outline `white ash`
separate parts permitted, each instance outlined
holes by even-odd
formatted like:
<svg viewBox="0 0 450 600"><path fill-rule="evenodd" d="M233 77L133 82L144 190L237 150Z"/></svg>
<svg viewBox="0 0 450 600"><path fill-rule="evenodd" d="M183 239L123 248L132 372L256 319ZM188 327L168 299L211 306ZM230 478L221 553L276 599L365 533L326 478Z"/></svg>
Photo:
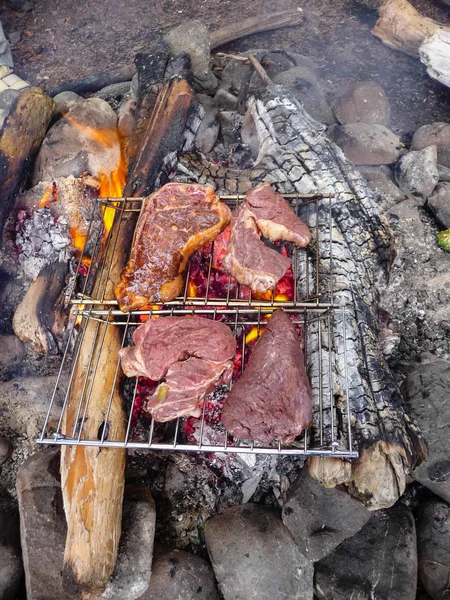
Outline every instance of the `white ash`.
<svg viewBox="0 0 450 600"><path fill-rule="evenodd" d="M70 260L74 252L72 245L70 231L66 218L62 216L56 219L52 214L49 208L43 207L34 212L30 218L24 220L22 225L16 236L16 244L20 252L19 261L26 277L32 280L36 279L42 269L46 266L58 261L62 262Z"/></svg>

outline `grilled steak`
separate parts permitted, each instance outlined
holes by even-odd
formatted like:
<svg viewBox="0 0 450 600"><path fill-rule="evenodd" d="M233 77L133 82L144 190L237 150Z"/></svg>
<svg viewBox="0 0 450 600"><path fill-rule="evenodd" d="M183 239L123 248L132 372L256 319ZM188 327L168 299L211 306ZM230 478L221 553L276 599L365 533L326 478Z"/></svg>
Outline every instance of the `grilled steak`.
<svg viewBox="0 0 450 600"><path fill-rule="evenodd" d="M305 247L311 242L311 234L309 229L293 212L287 201L280 195L274 191L269 183L263 183L252 189L250 189L246 195L245 202L255 217L257 226L263 235L272 241L290 241L300 247Z"/></svg>
<svg viewBox="0 0 450 600"><path fill-rule="evenodd" d="M249 191L246 196L244 203L234 211L231 224L231 236L226 255L223 259L222 265L240 284L248 286L254 291L263 293L274 289L291 264L290 260L278 252L265 246L259 235L259 232L272 241L290 241L301 247L305 246L310 242L311 236L309 229L294 213L285 199L274 191L268 183L264 183Z"/></svg>
<svg viewBox="0 0 450 600"><path fill-rule="evenodd" d="M136 329L133 335L134 346L125 348L120 351L122 369L127 376L145 376L155 381L166 380L158 386L148 403L146 408L157 421L164 422L180 416L200 416L199 405L204 396L218 384L230 382L233 369L233 360L236 350L236 342L228 326L215 320L196 317L160 317L151 319Z"/></svg>
<svg viewBox="0 0 450 600"><path fill-rule="evenodd" d="M303 356L297 331L286 313L282 309L275 311L265 327L263 334L257 341L243 374L233 387L224 404L222 412L222 422L229 433L238 438L268 443L277 440L283 443L291 443L311 422L311 391L304 364Z"/></svg>
<svg viewBox="0 0 450 600"><path fill-rule="evenodd" d="M231 235L226 254L222 261L222 267L230 273L240 284L248 286L254 291L265 292L275 288L277 284L291 264L290 259L265 245L259 235L254 215L247 207L245 202L233 212L231 224Z"/></svg>
<svg viewBox="0 0 450 600"><path fill-rule="evenodd" d="M230 219L230 210L225 204L221 203L210 187L199 185L169 183L146 199L136 229L129 261L121 275L121 282L115 286L115 294L122 311L127 312L155 302L167 302L179 295L183 284L181 275L190 256L203 245L214 240L217 235L225 228Z"/></svg>

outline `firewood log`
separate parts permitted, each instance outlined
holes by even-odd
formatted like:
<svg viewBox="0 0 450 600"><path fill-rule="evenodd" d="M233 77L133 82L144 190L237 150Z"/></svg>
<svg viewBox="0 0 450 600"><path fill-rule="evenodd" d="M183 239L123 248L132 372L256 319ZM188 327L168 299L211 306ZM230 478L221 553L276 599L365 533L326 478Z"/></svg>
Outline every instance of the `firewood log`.
<svg viewBox="0 0 450 600"><path fill-rule="evenodd" d="M102 592L115 564L120 536L126 450L122 449L79 446L64 446L62 450L61 469L64 504L68 526L63 575L67 589L85 599L92 598ZM88 380L92 388L82 435L84 439L98 439L99 432L104 431L108 401L111 394L111 409L107 420L108 440L125 440L125 417L118 385L121 374L120 369L117 378L118 354L121 344L121 327L111 324L97 336L97 321L91 320L87 325L75 370L63 422L63 433L70 436L78 417L79 396L89 365L92 347L94 359L90 364L96 364L96 375ZM174 79L165 84L158 96L147 130L143 136L138 161L128 178L125 195L144 196L153 190L168 155L174 155L185 146L187 126L199 105L187 81ZM115 218L111 236L118 235L117 244L111 244L105 253L103 263L93 291L93 297L113 298L113 287L119 281L121 272L126 263L138 213L130 212Z"/></svg>
<svg viewBox="0 0 450 600"><path fill-rule="evenodd" d="M392 48L413 56L419 57L419 48L426 38L434 33L438 29L450 30L450 29L431 19L424 17L406 0L386 0L379 9L379 18L372 32L376 36L380 38L383 43Z"/></svg>
<svg viewBox="0 0 450 600"><path fill-rule="evenodd" d="M450 30L446 29L437 29L434 33L423 42L419 49L420 59L422 63L426 65L428 73L431 77L450 88Z"/></svg>
<svg viewBox="0 0 450 600"><path fill-rule="evenodd" d="M33 163L33 159L43 140L55 106L53 100L38 88L32 87L24 90L13 103L9 114L0 131L0 195L1 199L0 206L0 231L1 231L17 196L23 188L28 177L29 171Z"/></svg>

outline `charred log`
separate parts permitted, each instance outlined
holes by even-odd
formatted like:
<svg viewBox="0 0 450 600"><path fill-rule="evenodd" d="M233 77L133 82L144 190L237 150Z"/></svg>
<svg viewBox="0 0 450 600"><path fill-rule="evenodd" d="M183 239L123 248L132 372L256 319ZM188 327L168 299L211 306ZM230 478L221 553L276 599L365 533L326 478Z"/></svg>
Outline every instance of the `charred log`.
<svg viewBox="0 0 450 600"><path fill-rule="evenodd" d="M94 74L81 79L68 82L62 84L53 89L50 93L50 96L53 97L62 92L71 91L80 94L94 93L107 86L114 84L130 81L137 70L133 64L122 69Z"/></svg>
<svg viewBox="0 0 450 600"><path fill-rule="evenodd" d="M114 567L120 534L126 451L122 449L63 446L61 460L62 487L68 530L64 561L65 586L75 595L80 594L84 598L91 598L101 593ZM97 365L95 378L88 382L91 389L83 433L89 439L94 439L107 428L109 440L123 440L125 435L125 416L116 376L118 352L122 343L120 329L113 324L105 325L104 335L97 336L98 324L93 319L87 323L68 399L62 430L68 436L76 427L80 393L89 365L92 348ZM170 80L160 91L147 129L143 134L137 164L129 176L124 195L146 195L159 183L160 174L181 149L191 147L193 134L188 126L197 110L197 100L185 80ZM130 212L115 218L111 234L118 237L118 242L107 249L93 292L95 298L113 298L113 286L119 282L121 272L126 263L138 213ZM106 389L111 396L110 411L107 416L104 398Z"/></svg>
<svg viewBox="0 0 450 600"><path fill-rule="evenodd" d="M54 108L54 104L50 97L46 95L38 88L32 87L23 91L13 103L11 110L0 131L0 188L1 192L0 215L0 231L14 205L16 197L22 190L25 184L32 166L34 157L45 136Z"/></svg>
<svg viewBox="0 0 450 600"><path fill-rule="evenodd" d="M437 29L432 35L423 42L419 49L420 60L427 67L427 71L430 76L450 88L450 29Z"/></svg>

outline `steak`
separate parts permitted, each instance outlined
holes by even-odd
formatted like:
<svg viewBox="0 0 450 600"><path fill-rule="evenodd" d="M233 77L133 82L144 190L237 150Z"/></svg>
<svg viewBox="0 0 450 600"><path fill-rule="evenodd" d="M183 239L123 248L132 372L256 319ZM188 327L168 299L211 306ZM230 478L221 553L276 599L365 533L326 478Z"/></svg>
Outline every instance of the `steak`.
<svg viewBox="0 0 450 600"><path fill-rule="evenodd" d="M256 343L247 366L239 380L234 384L224 404L221 419L228 432L236 438L269 443L276 439L282 443L292 442L311 422L311 391L304 364L300 341L295 327L286 313L281 309L275 311L265 327L263 334Z"/></svg>
<svg viewBox="0 0 450 600"><path fill-rule="evenodd" d="M275 289L277 284L291 264L290 259L265 245L260 237L254 215L244 203L233 211L231 226L231 235L226 254L222 261L222 267L227 271L242 285L250 287L253 291L264 292Z"/></svg>
<svg viewBox="0 0 450 600"><path fill-rule="evenodd" d="M136 229L129 261L121 275L121 281L114 289L121 311L127 312L155 302L168 302L180 294L183 283L181 275L190 256L203 245L214 240L229 222L231 214L229 209L225 204L221 203L211 187L192 184L169 183L144 200L144 205Z"/></svg>
<svg viewBox="0 0 450 600"><path fill-rule="evenodd" d="M277 251L267 247L260 238L259 232L272 241L290 241L301 247L306 246L312 238L309 229L294 213L285 199L274 191L268 183L264 183L249 191L242 205L235 210L232 217L230 242L222 262L223 267L242 285L248 286L254 291L263 293L274 289L291 264L290 260Z"/></svg>
<svg viewBox="0 0 450 600"><path fill-rule="evenodd" d="M120 351L122 369L128 377L144 376L154 381L164 380L157 388L147 403L146 410L152 414L156 421L163 422L182 416L199 416L201 412L199 405L206 394L213 390L216 385L229 383L233 370L233 360L236 350L236 342L229 327L223 323L210 319L195 317L169 317L151 318L135 330L133 337L134 346L125 348Z"/></svg>

